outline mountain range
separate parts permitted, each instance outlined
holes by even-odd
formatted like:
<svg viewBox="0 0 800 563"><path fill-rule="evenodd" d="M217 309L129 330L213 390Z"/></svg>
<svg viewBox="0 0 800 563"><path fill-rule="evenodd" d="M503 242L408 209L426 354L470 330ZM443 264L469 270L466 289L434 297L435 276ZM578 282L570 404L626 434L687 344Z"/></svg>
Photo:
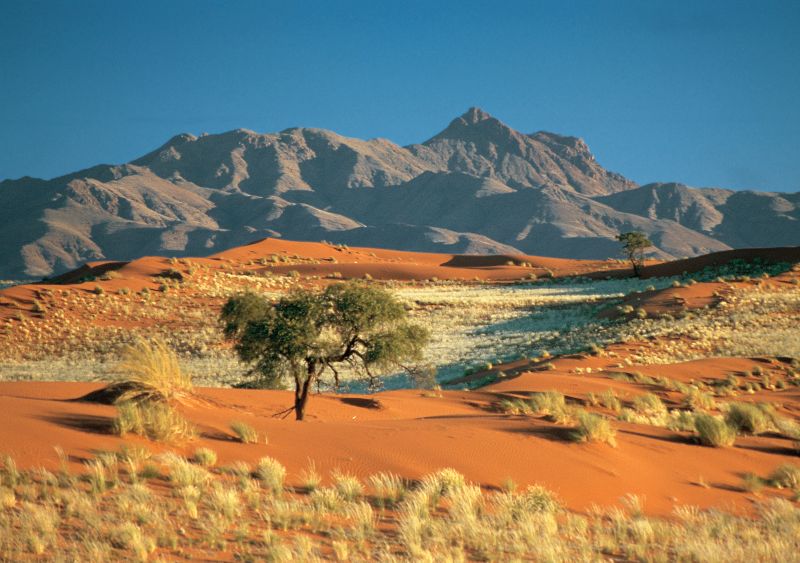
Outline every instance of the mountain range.
<svg viewBox="0 0 800 563"><path fill-rule="evenodd" d="M613 238L621 231L643 230L655 244L653 257L678 258L733 248L800 245L800 194L689 187L678 183L638 184L600 166L582 139L545 132L522 134L478 108L470 109L425 143L402 147L386 139L359 140L321 129L293 128L266 135L243 129L212 135L178 134L156 150L124 165L101 165L49 180L28 177L0 182L0 278L44 277L58 274L94 259L126 260L144 255L201 256L267 237L448 253L514 253L573 258L619 257L620 244Z"/></svg>

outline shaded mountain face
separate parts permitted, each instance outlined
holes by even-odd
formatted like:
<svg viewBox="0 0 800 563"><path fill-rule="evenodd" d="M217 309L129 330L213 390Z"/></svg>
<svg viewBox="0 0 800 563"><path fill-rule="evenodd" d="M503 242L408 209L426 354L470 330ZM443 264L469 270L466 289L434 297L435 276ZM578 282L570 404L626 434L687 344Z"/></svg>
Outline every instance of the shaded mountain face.
<svg viewBox="0 0 800 563"><path fill-rule="evenodd" d="M57 274L93 259L125 260L144 255L206 255L269 236L411 250L462 253L523 253L576 258L619 257L616 233L636 229L647 233L655 243L654 255L665 258L689 256L736 247L800 245L800 195L690 188L679 184L637 184L599 166L583 140L544 132L522 134L481 110L473 107L425 143L403 147L383 139L360 140L317 129L296 128L266 135L242 129L216 135L178 135L156 150L126 165L96 167L47 181L28 177L0 182L0 278L40 277Z"/></svg>

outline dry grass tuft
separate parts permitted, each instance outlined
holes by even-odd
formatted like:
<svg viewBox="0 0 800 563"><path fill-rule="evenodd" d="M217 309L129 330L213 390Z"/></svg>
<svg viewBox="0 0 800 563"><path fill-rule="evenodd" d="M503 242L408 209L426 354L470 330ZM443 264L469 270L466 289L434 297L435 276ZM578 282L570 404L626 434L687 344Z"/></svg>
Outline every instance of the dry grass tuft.
<svg viewBox="0 0 800 563"><path fill-rule="evenodd" d="M122 358L116 367L115 381L108 387L107 392L117 395L116 402L133 401L180 401L192 392L193 388L191 377L182 372L176 355L160 338L150 342L139 340L123 349Z"/></svg>
<svg viewBox="0 0 800 563"><path fill-rule="evenodd" d="M258 442L259 437L257 431L252 426L240 421L234 421L230 423L230 428L240 443L250 444L254 444Z"/></svg>
<svg viewBox="0 0 800 563"><path fill-rule="evenodd" d="M113 429L115 433L121 436L131 433L146 437L151 440L172 443L178 443L188 441L197 437L197 429L179 414L177 410L167 404L158 402L144 402L126 401L118 405L118 415L113 422Z"/></svg>
<svg viewBox="0 0 800 563"><path fill-rule="evenodd" d="M613 427L608 419L598 414L579 409L574 412L577 424L572 434L573 441L584 442L601 442L616 447L616 431Z"/></svg>
<svg viewBox="0 0 800 563"><path fill-rule="evenodd" d="M728 447L734 444L736 437L736 430L732 427L724 420L707 414L700 413L695 415L695 427L701 444L713 447Z"/></svg>

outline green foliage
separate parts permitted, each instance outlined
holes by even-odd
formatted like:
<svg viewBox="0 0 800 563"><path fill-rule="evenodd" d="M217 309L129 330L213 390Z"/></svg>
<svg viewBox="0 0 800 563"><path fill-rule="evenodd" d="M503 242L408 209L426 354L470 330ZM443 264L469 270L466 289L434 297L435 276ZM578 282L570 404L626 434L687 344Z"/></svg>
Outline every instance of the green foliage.
<svg viewBox="0 0 800 563"><path fill-rule="evenodd" d="M631 232L621 233L617 236L617 240L623 244L623 251L633 267L635 275L639 276L644 263L644 251L654 245L644 233L637 231Z"/></svg>
<svg viewBox="0 0 800 563"><path fill-rule="evenodd" d="M771 262L758 257L751 260L746 260L738 258L721 265L711 265L707 266L702 270L683 277L701 282L708 282L717 280L718 278L724 281L731 280L742 280L748 278L760 277L764 274L771 276L779 275L792 269L793 264L785 262Z"/></svg>
<svg viewBox="0 0 800 563"><path fill-rule="evenodd" d="M429 334L423 327L408 323L404 306L385 290L354 281L330 285L321 292L305 289L295 289L274 304L252 293L231 298L225 305L221 316L226 336L235 341L235 348L241 360L252 365L257 387L271 387L287 378L295 382L295 408L297 420L302 419L310 385L325 373L333 374L334 384L338 386L338 367L345 366L376 383L372 370L381 370L420 359Z"/></svg>

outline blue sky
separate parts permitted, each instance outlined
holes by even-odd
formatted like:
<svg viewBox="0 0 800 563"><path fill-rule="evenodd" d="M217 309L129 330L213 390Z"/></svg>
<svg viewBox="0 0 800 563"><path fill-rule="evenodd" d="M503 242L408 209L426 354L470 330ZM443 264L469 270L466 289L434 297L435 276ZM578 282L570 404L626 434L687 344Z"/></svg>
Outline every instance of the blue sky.
<svg viewBox="0 0 800 563"><path fill-rule="evenodd" d="M241 127L268 133L293 126L321 127L361 138L384 137L404 145L424 141L475 104L524 133L544 130L584 137L601 164L638 182L679 181L692 185L800 191L800 2L607 1L497 2L282 1L278 2L216 1L0 1L0 179L28 175L48 178L96 164L127 162L155 148L178 132L220 132Z"/></svg>

